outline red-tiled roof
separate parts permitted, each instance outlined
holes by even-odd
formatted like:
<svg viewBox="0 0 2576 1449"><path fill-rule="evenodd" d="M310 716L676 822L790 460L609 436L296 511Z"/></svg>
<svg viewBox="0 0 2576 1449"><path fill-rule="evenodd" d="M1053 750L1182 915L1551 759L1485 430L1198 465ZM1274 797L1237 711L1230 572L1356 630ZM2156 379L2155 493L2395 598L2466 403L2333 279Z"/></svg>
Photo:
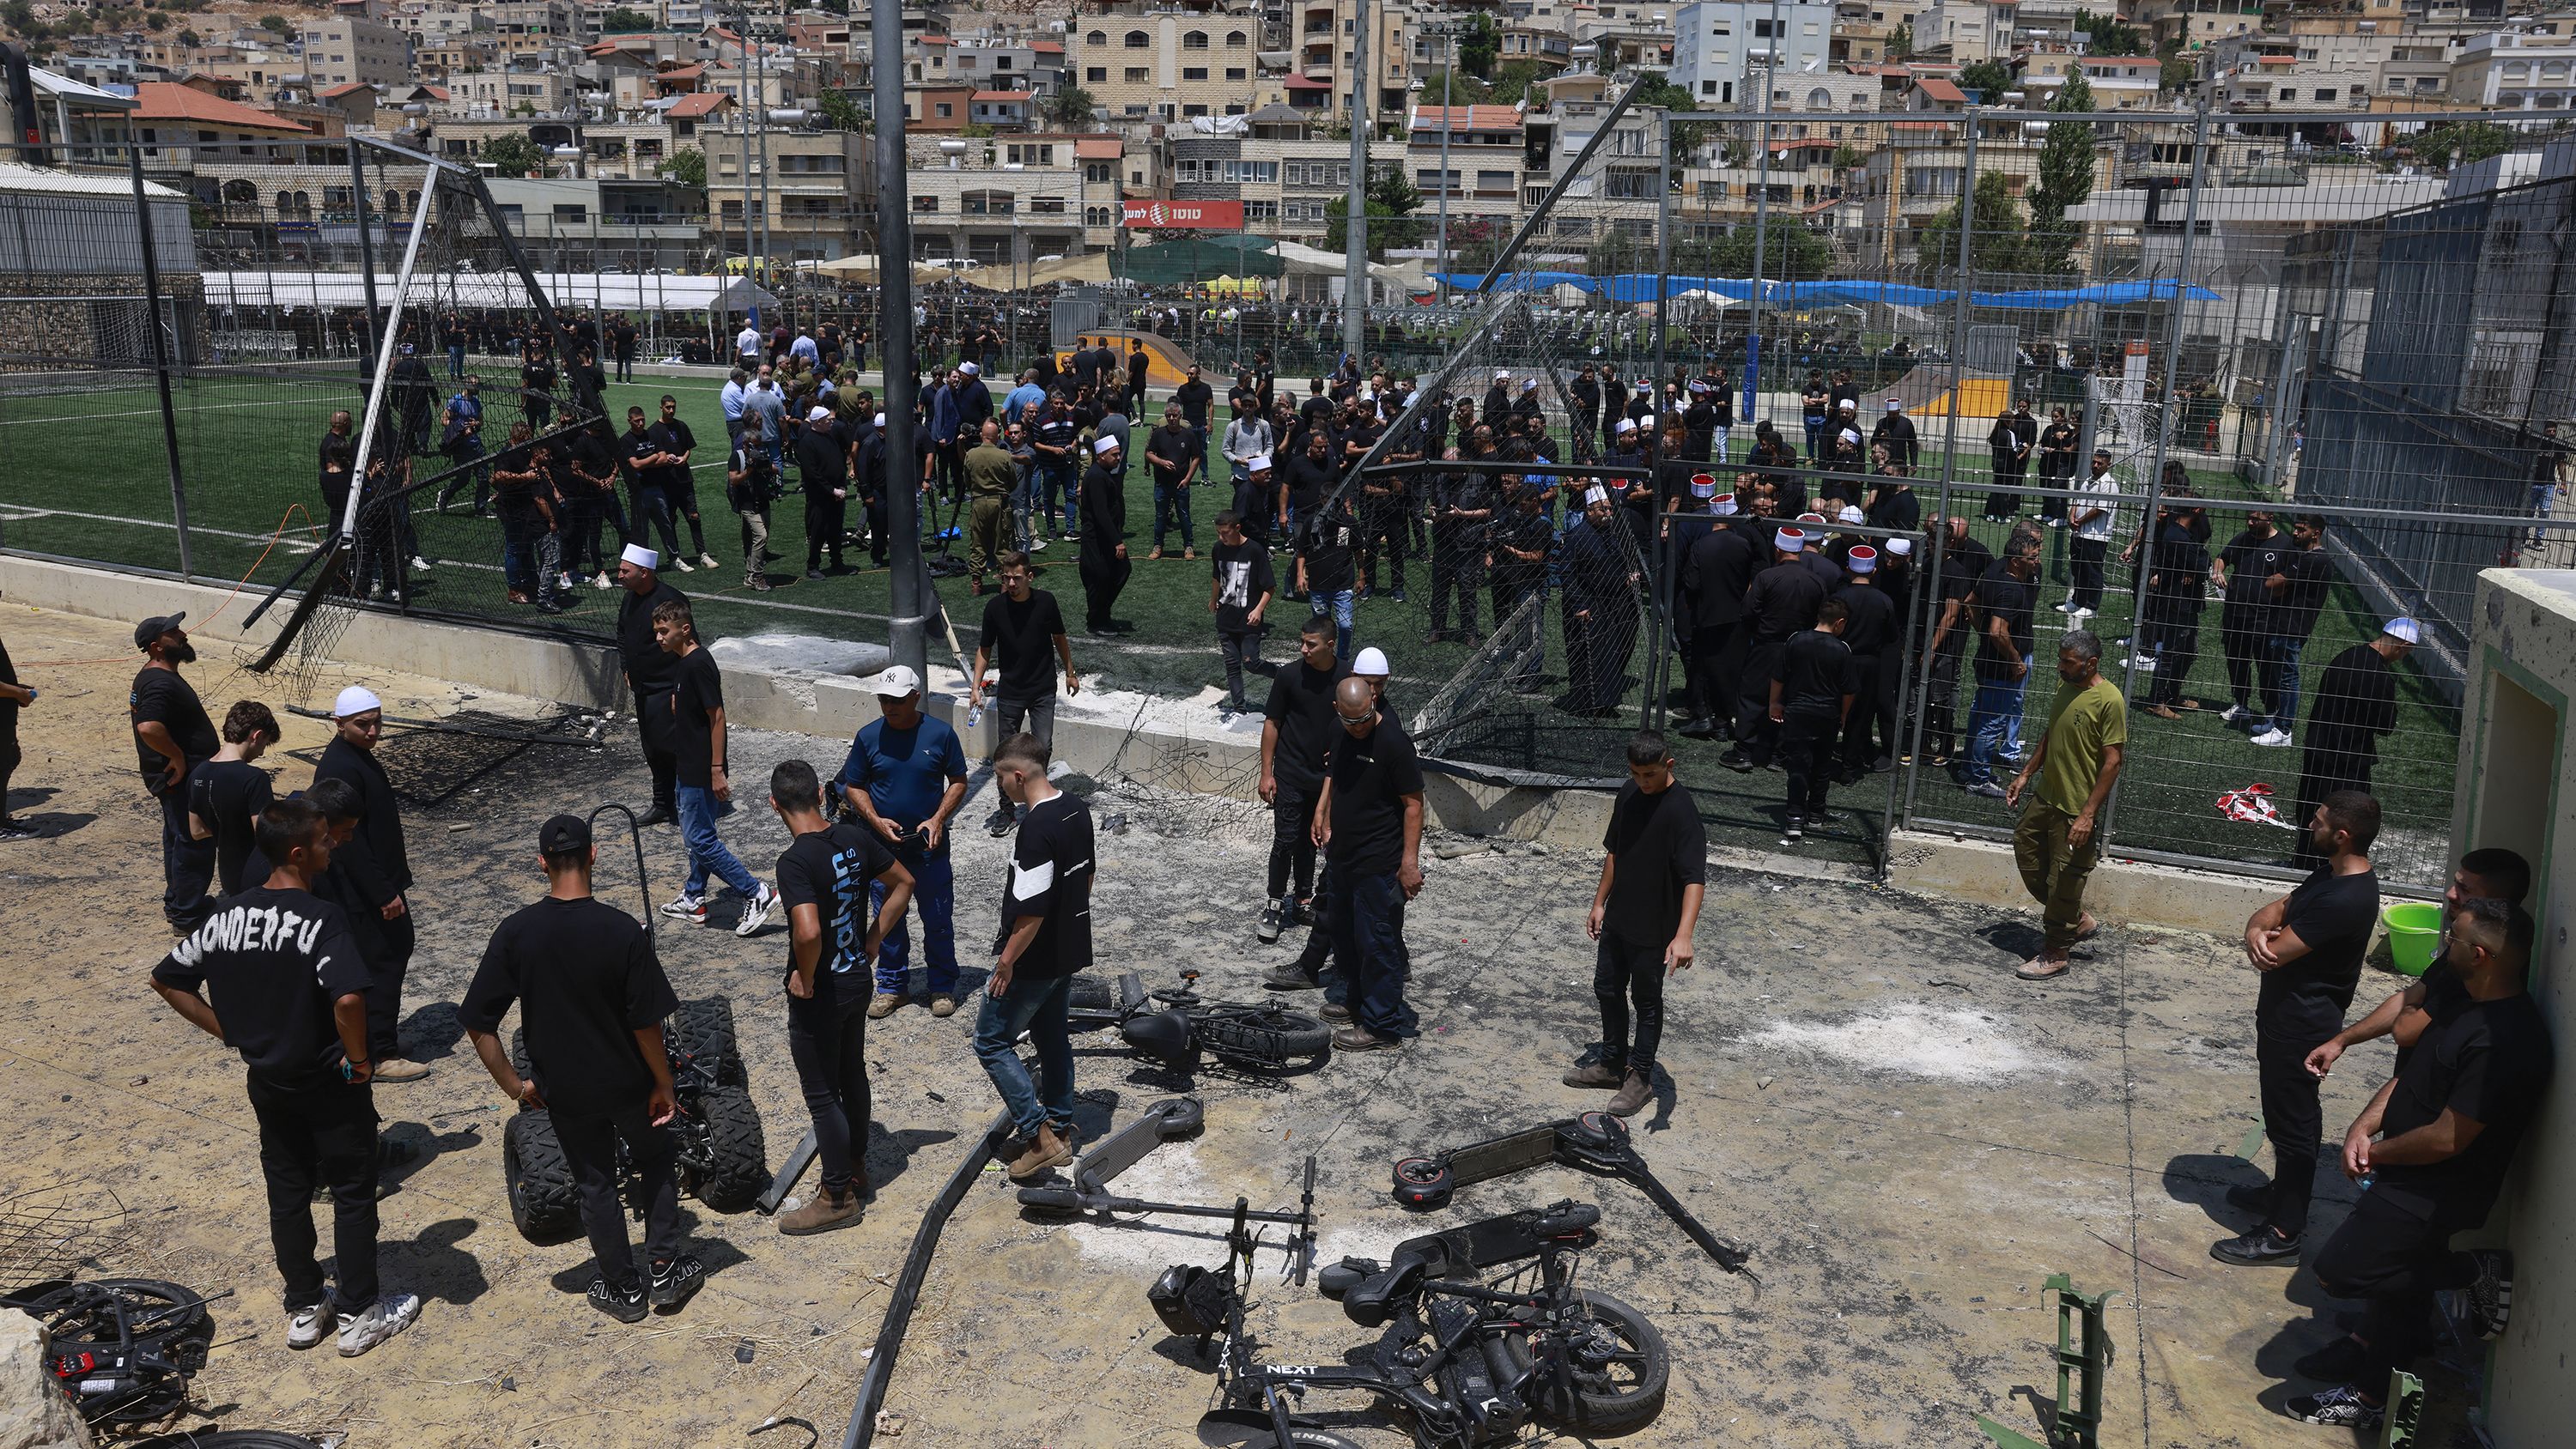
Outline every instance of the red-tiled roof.
<svg viewBox="0 0 2576 1449"><path fill-rule="evenodd" d="M946 45L955 43L950 37L936 36L923 36L918 43L925 45Z"/></svg>
<svg viewBox="0 0 2576 1449"><path fill-rule="evenodd" d="M1294 90L1330 90L1332 83L1327 79L1317 79L1301 75L1289 75L1284 82L1285 87Z"/></svg>
<svg viewBox="0 0 2576 1449"><path fill-rule="evenodd" d="M731 103L731 97L723 92L699 92L682 95L666 111L667 117L685 119L706 116Z"/></svg>
<svg viewBox="0 0 2576 1449"><path fill-rule="evenodd" d="M350 82L320 90L317 95L323 98L336 98L372 88L367 82Z"/></svg>
<svg viewBox="0 0 2576 1449"><path fill-rule="evenodd" d="M1061 43L1040 41L1031 43L1028 47L1032 52L1043 53L1064 54L1065 48Z"/></svg>
<svg viewBox="0 0 2576 1449"><path fill-rule="evenodd" d="M701 64L684 64L658 68L653 75L656 80L669 81L697 80L704 75L705 67Z"/></svg>
<svg viewBox="0 0 2576 1449"><path fill-rule="evenodd" d="M973 93L971 99L975 102L1014 103L1025 103L1033 98L1032 92L1017 90L980 90Z"/></svg>
<svg viewBox="0 0 2576 1449"><path fill-rule="evenodd" d="M1075 154L1078 159L1120 159L1123 155L1123 142L1116 137L1106 138L1083 138L1075 140Z"/></svg>
<svg viewBox="0 0 2576 1449"><path fill-rule="evenodd" d="M1961 88L1951 81L1935 77L1922 77L1917 80L1917 86L1936 101L1950 102L1964 102L1966 98Z"/></svg>
<svg viewBox="0 0 2576 1449"><path fill-rule="evenodd" d="M220 98L176 82L142 82L137 85L137 105L132 114L137 121L187 121L204 125L288 135L308 135L310 129L269 112Z"/></svg>
<svg viewBox="0 0 2576 1449"><path fill-rule="evenodd" d="M1444 112L1451 130L1518 130L1523 128L1522 116L1513 107L1500 105L1470 105L1457 107L1422 106L1415 111L1412 129L1438 131L1443 126Z"/></svg>

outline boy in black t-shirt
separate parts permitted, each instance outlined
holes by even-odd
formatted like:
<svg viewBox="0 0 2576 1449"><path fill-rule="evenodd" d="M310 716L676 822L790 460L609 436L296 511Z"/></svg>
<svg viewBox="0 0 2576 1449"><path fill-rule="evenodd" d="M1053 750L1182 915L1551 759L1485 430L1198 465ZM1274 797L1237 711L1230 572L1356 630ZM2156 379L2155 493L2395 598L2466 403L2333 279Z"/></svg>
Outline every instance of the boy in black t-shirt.
<svg viewBox="0 0 2576 1449"><path fill-rule="evenodd" d="M786 981L789 1048L813 1124L822 1185L817 1194L779 1216L779 1230L786 1235L811 1235L857 1222L868 1186L863 1161L871 1104L863 1033L873 992L873 966L889 923L901 921L912 897L913 879L875 834L853 823L832 824L822 815L820 781L809 763L791 759L773 769L769 803L795 837L775 867L779 892L789 912L791 952ZM883 884L884 899L872 921L867 910L873 882Z"/></svg>
<svg viewBox="0 0 2576 1449"><path fill-rule="evenodd" d="M543 823L537 845L549 893L497 926L457 1012L478 1056L504 1093L527 1110L544 1110L577 1186L583 1222L600 1271L587 1290L592 1306L624 1322L638 1322L652 1309L674 1310L695 1293L706 1273L699 1260L683 1252L672 1136L665 1130L677 1109L662 1022L679 1005L646 931L634 918L592 897L595 852L590 825L579 817L559 814ZM638 1207L646 1223L649 1273L639 1275L628 1238L619 1188L618 1145L622 1138L636 1177ZM518 1004L530 1076L523 1078L496 1033L513 1003Z"/></svg>
<svg viewBox="0 0 2576 1449"><path fill-rule="evenodd" d="M1331 922L1335 971L1327 984L1324 1017L1344 1023L1334 1034L1334 1044L1342 1050L1363 1051L1397 1047L1416 1032L1416 1017L1404 998L1410 959L1403 936L1404 905L1421 890L1422 774L1412 742L1382 711L1370 682L1353 675L1336 684L1332 706L1339 728L1326 753L1323 784L1312 827L1313 839L1325 850L1333 884Z"/></svg>
<svg viewBox="0 0 2576 1449"><path fill-rule="evenodd" d="M153 969L152 987L180 1015L238 1052L248 1067L247 1088L259 1133L259 1160L266 1185L272 1246L284 1284L290 1348L316 1346L336 1320L339 1354L354 1358L410 1326L421 1302L410 1293L383 1293L377 1278L377 1149L365 1009L369 977L340 909L310 893L309 883L330 861L332 844L319 811L302 799L274 803L262 816L258 848L276 866L262 883L226 900ZM315 1186L327 1182L334 1206L335 1294L327 1294L310 1211Z"/></svg>
<svg viewBox="0 0 2576 1449"><path fill-rule="evenodd" d="M1819 605L1816 625L1791 637L1770 687L1769 717L1779 729L1779 753L1787 781L1783 843L1800 842L1805 825L1825 819L1828 794L1834 775L1834 755L1859 689L1860 665L1842 636L1849 625L1850 607L1843 599L1829 597Z"/></svg>
<svg viewBox="0 0 2576 1449"><path fill-rule="evenodd" d="M1268 862L1267 903L1257 926L1258 938L1268 944L1301 918L1314 920L1316 847L1311 832L1314 808L1321 792L1323 759L1335 729L1330 707L1334 683L1346 670L1336 655L1334 625L1326 616L1312 615L1300 627L1300 661L1275 670L1264 708L1259 797L1274 810L1274 837ZM1296 963L1284 963L1266 976L1265 984L1278 989L1307 989L1319 984Z"/></svg>
<svg viewBox="0 0 2576 1449"><path fill-rule="evenodd" d="M1598 943L1594 987L1603 1025L1601 1056L1564 1074L1568 1086L1616 1090L1607 1110L1626 1118L1648 1102L1663 1023L1662 979L1692 965L1696 924L1704 890L1707 847L1705 829L1690 791L1678 785L1668 744L1659 732L1648 730L1633 735L1626 752L1631 781L1620 789L1603 842L1606 855L1585 929ZM1635 1007L1635 1042L1629 1037L1629 1004Z"/></svg>
<svg viewBox="0 0 2576 1449"><path fill-rule="evenodd" d="M219 891L227 897L245 888L243 865L254 849L258 817L272 802L271 777L254 762L282 737L272 712L264 704L244 699L230 708L221 732L224 743L208 761L192 772L187 783L191 838L213 842Z"/></svg>
<svg viewBox="0 0 2576 1449"><path fill-rule="evenodd" d="M778 898L773 887L756 879L722 841L715 822L732 808L728 773L728 732L724 712L720 672L713 657L697 640L690 604L675 596L654 606L651 618L657 645L676 660L674 689L668 698L674 724L671 736L677 758L675 805L690 867L681 895L662 907L663 914L701 925L707 924L705 894L711 873L741 894L744 903L735 934L747 938L759 932Z"/></svg>
<svg viewBox="0 0 2576 1449"><path fill-rule="evenodd" d="M2285 1401L2287 1413L2308 1422L2366 1429L2379 1425L2392 1370L2408 1367L2433 1341L2435 1293L2452 1292L2453 1311L2478 1338L2494 1339L2508 1326L2513 1258L2494 1249L2450 1250L2452 1234L2485 1225L2521 1140L2545 1100L2555 1061L2546 1019L2524 988L2534 930L2531 918L2509 902L2479 898L2455 913L2446 959L2460 979L2467 1003L2427 1030L2399 1076L2382 1087L2345 1135L2342 1156L2346 1175L2371 1185L2311 1263L2319 1286L2330 1296L2364 1300L2367 1306L2356 1332L2299 1362L2302 1375L2347 1383Z"/></svg>
<svg viewBox="0 0 2576 1449"><path fill-rule="evenodd" d="M1250 712L1243 685L1245 669L1261 672L1260 641L1274 585L1267 549L1248 541L1240 514L1228 509L1216 515L1217 546L1214 552L1209 610L1215 615L1228 692L1217 708L1226 716Z"/></svg>
<svg viewBox="0 0 2576 1449"><path fill-rule="evenodd" d="M1061 665L1065 694L1079 693L1079 676L1074 667L1061 611L1053 594L1031 587L1032 568L1026 554L1005 550L996 561L1002 591L987 601L970 681L970 706L981 707L987 667L998 671L993 687L998 737L1006 740L1024 729L1051 745L1057 685L1049 654ZM996 836L1008 833L1016 817L1008 798L998 801L987 828Z"/></svg>
<svg viewBox="0 0 2576 1449"><path fill-rule="evenodd" d="M1046 779L1051 750L1035 736L1023 733L1004 741L993 761L993 775L1001 793L1027 807L1005 878L993 970L974 1032L974 1050L1009 1111L1023 1147L1007 1167L1013 1181L1025 1181L1073 1157L1074 1064L1066 1021L1070 978L1091 964L1090 892L1095 869L1092 818L1082 802L1055 789ZM1025 1031L1038 1057L1040 1081L1034 1085L1013 1044Z"/></svg>
<svg viewBox="0 0 2576 1449"><path fill-rule="evenodd" d="M2249 919L2244 935L2247 957L2261 976L2256 1011L2256 1053L2265 1128L2274 1150L2274 1174L2268 1189L2230 1191L2230 1202L2265 1215L2255 1228L2211 1247L2213 1258L2237 1265L2295 1264L2300 1256L2312 1192L2316 1147L2322 1128L2318 1077L2305 1067L2309 1054L2340 1031L2377 918L2380 890L2368 852L2380 828L2381 808L2369 795L2345 790L2329 796L2307 824L2312 845L2328 862L2288 895L2261 908Z"/></svg>

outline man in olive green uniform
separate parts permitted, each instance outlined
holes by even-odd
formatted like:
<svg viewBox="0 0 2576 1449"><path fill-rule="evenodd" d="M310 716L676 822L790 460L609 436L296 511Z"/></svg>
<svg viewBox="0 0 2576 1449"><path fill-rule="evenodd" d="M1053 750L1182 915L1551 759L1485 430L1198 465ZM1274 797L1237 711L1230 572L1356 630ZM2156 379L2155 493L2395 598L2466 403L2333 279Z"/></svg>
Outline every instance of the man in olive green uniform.
<svg viewBox="0 0 2576 1449"><path fill-rule="evenodd" d="M982 595L986 570L1009 544L1005 541L1010 497L1016 484L1017 467L1011 453L999 444L999 423L988 418L981 427L979 442L966 452L963 460L969 503L969 567L973 594Z"/></svg>
<svg viewBox="0 0 2576 1449"><path fill-rule="evenodd" d="M2126 711L2120 690L2100 676L2101 640L2089 630L2075 629L2066 633L2057 660L2062 683L2042 741L2005 790L2007 808L2024 808L2023 795L2035 775L2038 782L2015 829L2015 859L2027 890L2043 907L2043 949L2016 972L2024 979L2047 980L2068 972L2070 947L2098 930L2098 923L2082 906L2083 886L2098 858L2097 816L2119 773L2125 749Z"/></svg>

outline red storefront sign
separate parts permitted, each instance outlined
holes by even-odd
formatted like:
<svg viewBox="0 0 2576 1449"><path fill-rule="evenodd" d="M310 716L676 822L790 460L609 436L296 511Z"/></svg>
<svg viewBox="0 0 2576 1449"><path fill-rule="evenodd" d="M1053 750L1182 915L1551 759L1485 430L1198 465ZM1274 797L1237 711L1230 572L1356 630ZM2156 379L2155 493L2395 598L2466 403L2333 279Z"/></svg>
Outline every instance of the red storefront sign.
<svg viewBox="0 0 2576 1449"><path fill-rule="evenodd" d="M1241 230L1244 222L1243 204L1239 201L1127 201L1123 203L1124 225L1134 229L1190 229Z"/></svg>

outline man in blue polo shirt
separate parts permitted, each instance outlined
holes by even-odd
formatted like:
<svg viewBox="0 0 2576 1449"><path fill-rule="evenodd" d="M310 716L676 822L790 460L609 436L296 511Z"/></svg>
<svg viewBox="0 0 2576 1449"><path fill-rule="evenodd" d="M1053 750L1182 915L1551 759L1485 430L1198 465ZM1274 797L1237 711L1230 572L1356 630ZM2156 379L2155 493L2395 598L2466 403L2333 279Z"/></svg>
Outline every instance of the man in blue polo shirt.
<svg viewBox="0 0 2576 1449"><path fill-rule="evenodd" d="M875 832L914 880L913 899L922 917L931 1012L942 1018L954 1013L957 967L953 926L953 881L948 828L966 795L967 767L957 731L922 710L921 680L911 668L897 665L876 677L868 686L879 697L882 717L862 727L834 784L859 823ZM868 1016L881 1020L902 1004L909 988L909 922L900 916L886 924ZM871 911L883 904L882 886L872 885Z"/></svg>

